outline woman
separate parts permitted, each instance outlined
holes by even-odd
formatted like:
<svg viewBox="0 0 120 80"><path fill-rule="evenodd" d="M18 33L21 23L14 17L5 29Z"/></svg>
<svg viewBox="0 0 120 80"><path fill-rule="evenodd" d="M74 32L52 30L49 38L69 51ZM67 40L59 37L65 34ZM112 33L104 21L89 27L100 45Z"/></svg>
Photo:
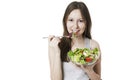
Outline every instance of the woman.
<svg viewBox="0 0 120 80"><path fill-rule="evenodd" d="M92 49L97 48L100 50L99 44L94 40L91 37L91 32L90 34L91 26L91 20L90 15L88 9L84 3L83 2L79 2L73 1L75 2L70 3L67 8L64 15L63 20L64 33L63 34L64 37L61 38L53 36L49 36L49 58L50 64L51 80L100 80L101 76L101 58L99 58L97 62L92 65L85 66L83 65L76 65L69 61L67 57L67 52L70 50L74 50L76 48L88 48ZM76 35L76 37L72 38L74 37L69 36L70 33L75 33Z"/></svg>

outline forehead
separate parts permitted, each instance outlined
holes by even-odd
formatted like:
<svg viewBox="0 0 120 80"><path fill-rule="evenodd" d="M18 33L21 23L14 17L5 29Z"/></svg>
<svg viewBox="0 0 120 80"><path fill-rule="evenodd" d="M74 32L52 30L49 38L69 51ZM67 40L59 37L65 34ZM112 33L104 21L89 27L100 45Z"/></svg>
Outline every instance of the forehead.
<svg viewBox="0 0 120 80"><path fill-rule="evenodd" d="M71 12L68 17L69 18L82 18L82 15L80 10L79 9L75 9L72 11Z"/></svg>

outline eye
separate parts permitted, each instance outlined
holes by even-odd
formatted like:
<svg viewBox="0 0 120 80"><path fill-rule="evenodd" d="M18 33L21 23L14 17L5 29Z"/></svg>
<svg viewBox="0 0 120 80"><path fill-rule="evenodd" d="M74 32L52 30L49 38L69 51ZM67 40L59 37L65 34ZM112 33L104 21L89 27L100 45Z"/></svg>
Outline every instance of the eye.
<svg viewBox="0 0 120 80"><path fill-rule="evenodd" d="M73 21L73 19L68 19L68 21Z"/></svg>
<svg viewBox="0 0 120 80"><path fill-rule="evenodd" d="M84 20L79 20L79 22L84 22Z"/></svg>

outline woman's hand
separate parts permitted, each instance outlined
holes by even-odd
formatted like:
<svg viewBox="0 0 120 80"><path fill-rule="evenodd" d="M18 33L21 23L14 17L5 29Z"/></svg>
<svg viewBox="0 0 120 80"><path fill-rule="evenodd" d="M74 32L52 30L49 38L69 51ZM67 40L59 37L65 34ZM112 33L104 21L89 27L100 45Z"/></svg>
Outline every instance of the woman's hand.
<svg viewBox="0 0 120 80"><path fill-rule="evenodd" d="M51 49L55 51L56 53L60 53L60 50L58 46L59 42L61 41L59 37L56 37L52 35L50 35L48 39L48 43L49 49Z"/></svg>
<svg viewBox="0 0 120 80"><path fill-rule="evenodd" d="M48 47L49 53L48 51L49 55L50 69L51 74L50 72L51 76L51 80L62 80L62 68L60 54L60 50L58 46L59 42L61 41L60 38L53 36L49 36L48 41Z"/></svg>
<svg viewBox="0 0 120 80"><path fill-rule="evenodd" d="M90 65L79 65L88 75L90 79L91 80L100 80L100 76L96 73L95 73L93 69L95 65L99 63L100 61L100 59L98 59L94 64Z"/></svg>
<svg viewBox="0 0 120 80"><path fill-rule="evenodd" d="M81 68L86 72L90 71L88 70L93 70L93 68L96 64L100 62L100 59L98 59L94 64L90 65L80 65Z"/></svg>

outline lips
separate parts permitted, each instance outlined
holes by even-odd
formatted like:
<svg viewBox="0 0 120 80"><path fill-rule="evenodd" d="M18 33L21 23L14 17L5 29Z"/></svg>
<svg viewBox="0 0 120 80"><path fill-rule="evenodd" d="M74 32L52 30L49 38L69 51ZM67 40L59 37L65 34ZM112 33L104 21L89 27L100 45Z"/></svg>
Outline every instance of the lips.
<svg viewBox="0 0 120 80"><path fill-rule="evenodd" d="M76 30L74 31L70 33L69 32L69 37L77 37L78 34L80 30Z"/></svg>
<svg viewBox="0 0 120 80"><path fill-rule="evenodd" d="M78 30L74 33L78 34L80 30Z"/></svg>
<svg viewBox="0 0 120 80"><path fill-rule="evenodd" d="M77 29L72 32L77 35L80 30L81 29Z"/></svg>

